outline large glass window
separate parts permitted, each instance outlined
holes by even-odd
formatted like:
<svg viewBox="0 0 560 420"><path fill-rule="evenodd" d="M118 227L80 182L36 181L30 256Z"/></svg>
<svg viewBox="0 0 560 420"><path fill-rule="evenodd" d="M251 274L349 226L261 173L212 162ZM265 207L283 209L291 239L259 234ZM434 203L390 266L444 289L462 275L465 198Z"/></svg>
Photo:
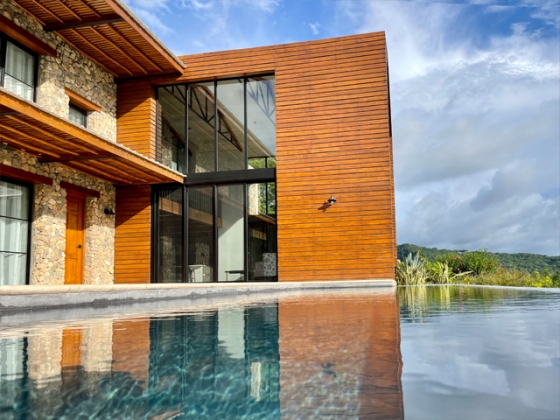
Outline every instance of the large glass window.
<svg viewBox="0 0 560 420"><path fill-rule="evenodd" d="M30 199L33 189L29 186L21 185L10 182L4 180L0 180L0 285L26 285L27 277L28 255L29 248L28 246L30 223Z"/></svg>
<svg viewBox="0 0 560 420"><path fill-rule="evenodd" d="M247 83L247 120L249 169L272 168L276 167L275 161L276 151L276 113L275 90L275 81L274 76L264 76L248 78Z"/></svg>
<svg viewBox="0 0 560 420"><path fill-rule="evenodd" d="M155 213L155 244L156 248L155 275L154 282L188 282L277 281L276 186L275 182L257 183L240 182L233 184L214 184L184 187L178 185L174 187L162 186L154 187Z"/></svg>
<svg viewBox="0 0 560 420"><path fill-rule="evenodd" d="M157 208L157 272L158 282L163 283L174 283L182 281L182 272L183 238L181 229L183 213L182 202L182 187L176 187L163 189L156 192Z"/></svg>
<svg viewBox="0 0 560 420"><path fill-rule="evenodd" d="M213 187L189 188L187 193L188 199L188 222L187 226L188 244L188 281L197 283L202 282L210 282L214 281L215 250L214 229L215 224L214 215L214 196Z"/></svg>
<svg viewBox="0 0 560 420"><path fill-rule="evenodd" d="M189 85L188 90L189 105L188 110L188 143L189 153L188 168L188 173L197 173L214 172L215 168L215 123L214 82Z"/></svg>
<svg viewBox="0 0 560 420"><path fill-rule="evenodd" d="M274 168L276 151L276 125L275 80L273 75L265 76L238 78L185 85L163 86L158 89L159 117L158 148L158 160L167 166L185 173L192 174L250 169Z"/></svg>
<svg viewBox="0 0 560 420"><path fill-rule="evenodd" d="M248 222L248 248L249 260L248 275L250 281L277 280L277 239L276 216L276 192L275 183L248 184L247 204Z"/></svg>
<svg viewBox="0 0 560 420"><path fill-rule="evenodd" d="M180 172L185 172L185 152L186 148L185 121L185 112L186 90L185 85L177 85L160 88L158 97L160 114L160 138L158 142L159 146L158 154L160 162L169 167Z"/></svg>
<svg viewBox="0 0 560 420"><path fill-rule="evenodd" d="M218 198L218 214L219 218L218 231L218 254L219 258L218 262L219 272L218 281L228 281L245 280L244 259L244 185L217 186Z"/></svg>
<svg viewBox="0 0 560 420"><path fill-rule="evenodd" d="M0 81L2 86L14 93L30 101L34 100L35 93L36 55L21 46L3 34L0 34Z"/></svg>

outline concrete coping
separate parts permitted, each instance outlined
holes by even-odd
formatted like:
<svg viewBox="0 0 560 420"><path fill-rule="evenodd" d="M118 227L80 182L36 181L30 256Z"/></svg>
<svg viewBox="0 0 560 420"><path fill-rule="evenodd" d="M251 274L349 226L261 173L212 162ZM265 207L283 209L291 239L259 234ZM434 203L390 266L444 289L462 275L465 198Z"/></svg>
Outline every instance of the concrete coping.
<svg viewBox="0 0 560 420"><path fill-rule="evenodd" d="M115 305L155 301L180 300L198 299L202 297L225 296L232 298L237 296L260 295L267 293L279 294L289 292L303 293L307 290L319 291L323 290L374 289L379 291L388 289L396 291L396 284L394 280L386 279L377 280L291 282L242 283L158 284L131 284L38 286L34 285L20 286L3 286L0 290L0 314L12 311L26 311L40 309L66 308L87 306L104 307Z"/></svg>
<svg viewBox="0 0 560 420"><path fill-rule="evenodd" d="M349 288L358 287L396 287L396 281L389 279L376 279L372 280L319 281L299 282L258 282L186 283L165 283L131 284L87 285L30 285L0 286L0 295L21 295L52 294L106 292L120 292L150 290L154 291L159 290L180 289L178 290L191 289L226 289L230 288L239 289L248 289L258 291L262 288L269 290L277 288L278 290L293 289Z"/></svg>

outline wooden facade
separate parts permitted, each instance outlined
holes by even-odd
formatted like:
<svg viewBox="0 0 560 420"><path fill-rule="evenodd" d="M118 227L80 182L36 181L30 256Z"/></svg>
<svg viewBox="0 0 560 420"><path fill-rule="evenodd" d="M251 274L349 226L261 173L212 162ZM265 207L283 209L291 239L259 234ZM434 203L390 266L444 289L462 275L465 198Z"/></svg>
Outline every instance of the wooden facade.
<svg viewBox="0 0 560 420"><path fill-rule="evenodd" d="M276 92L278 267L278 281L393 279L396 260L395 214L388 71L385 34L380 32L333 39L240 50L192 55L180 57L187 66L181 77L169 76L120 81L118 91L118 141L150 157L155 156L156 106L154 99L155 86L260 74L275 74ZM328 207L325 202L332 195L337 198L336 204ZM116 251L116 261L124 258Z"/></svg>
<svg viewBox="0 0 560 420"><path fill-rule="evenodd" d="M151 265L151 203L150 186L134 186L130 187L117 187L116 206L115 255L115 283L150 283Z"/></svg>

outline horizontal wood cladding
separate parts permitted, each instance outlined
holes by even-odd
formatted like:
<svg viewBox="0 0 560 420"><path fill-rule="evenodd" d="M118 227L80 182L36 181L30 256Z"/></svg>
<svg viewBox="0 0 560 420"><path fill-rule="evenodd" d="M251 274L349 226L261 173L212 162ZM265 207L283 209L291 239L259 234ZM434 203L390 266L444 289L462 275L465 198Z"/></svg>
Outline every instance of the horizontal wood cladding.
<svg viewBox="0 0 560 420"><path fill-rule="evenodd" d="M154 86L274 73L276 84L278 254L279 281L341 280L393 278L396 259L396 245L392 151L389 93L385 34L381 32L277 46L192 55L180 57L187 66L182 76L162 76L149 79ZM153 102L132 107L135 116L125 121L119 130L133 142L136 118L155 118ZM119 92L133 104L135 86L141 91L146 88L144 82L131 82L130 89L119 84ZM142 144L155 148L155 121L151 120L149 133L153 136ZM336 204L329 207L324 204L332 194L337 198Z"/></svg>
<svg viewBox="0 0 560 420"><path fill-rule="evenodd" d="M132 186L130 187L118 187L116 195L116 212L115 257L115 283L150 283L151 267L150 263L151 255L151 192L150 186Z"/></svg>
<svg viewBox="0 0 560 420"><path fill-rule="evenodd" d="M117 141L122 144L150 158L155 158L156 116L156 108L155 91L149 80L143 80L132 83L119 83L117 89Z"/></svg>
<svg viewBox="0 0 560 420"><path fill-rule="evenodd" d="M280 60L275 67L277 100L277 188L278 210L278 273L280 281L338 280L394 278L395 253L393 185L387 70L384 38L378 34L357 36L358 42L334 40L331 44L318 48L311 43L298 45L298 51L291 54L289 59ZM330 207L325 203L332 194L338 201Z"/></svg>

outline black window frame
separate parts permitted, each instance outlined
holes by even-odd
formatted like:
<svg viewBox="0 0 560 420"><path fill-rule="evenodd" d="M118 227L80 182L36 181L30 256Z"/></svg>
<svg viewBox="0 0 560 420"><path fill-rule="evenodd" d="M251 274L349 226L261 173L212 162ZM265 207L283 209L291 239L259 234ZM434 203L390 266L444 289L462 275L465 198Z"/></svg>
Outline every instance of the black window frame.
<svg viewBox="0 0 560 420"><path fill-rule="evenodd" d="M39 54L23 45L17 41L0 31L0 87L5 88L5 76L6 72L5 69L6 65L7 47L7 43L8 41L32 56L36 59L34 61L33 76L33 98L32 102L36 102L37 100L38 68L39 70ZM27 85L25 82L19 81L21 82Z"/></svg>
<svg viewBox="0 0 560 420"><path fill-rule="evenodd" d="M27 257L26 266L26 274L25 285L30 285L30 267L31 263L32 235L33 214L34 202L34 184L6 177L0 174L0 181L1 181L29 188L28 213L28 221L27 244L27 248L26 253Z"/></svg>
<svg viewBox="0 0 560 420"><path fill-rule="evenodd" d="M89 112L85 109L77 105L70 101L69 104L69 113L70 113L71 108L81 113L84 117L84 123L83 125L75 122L75 121L70 120L70 114L69 114L68 119L72 122L85 128L87 128L87 123Z"/></svg>
<svg viewBox="0 0 560 420"><path fill-rule="evenodd" d="M219 99L219 92L218 87L220 83L235 80L242 80L243 85L244 105L244 114L243 119L244 133L243 137L244 157L244 168L239 170L231 171L219 171L219 136L218 132L219 128L218 124L214 124L214 168L212 172L200 173L201 174L221 173L225 174L242 171L249 170L248 141L248 125L247 96L248 94L247 85L250 79L258 77L266 77L273 76L276 84L276 76L275 72L268 72L264 73L251 74L235 77L216 78L196 81L155 86L156 112L156 141L155 150L156 160L161 163L161 158L162 126L161 122L162 109L159 100L159 89L171 86L184 86L186 99L184 115L185 123L185 150L183 166L184 170L183 175L188 176L199 175L199 173L189 173L189 157L190 153L189 144L189 134L188 130L189 122L188 113L190 92L190 86L208 83L212 83L215 97ZM214 115L217 115L218 100L214 100ZM267 159L276 159L276 155L267 157ZM257 171L261 169L250 169L253 171Z"/></svg>

